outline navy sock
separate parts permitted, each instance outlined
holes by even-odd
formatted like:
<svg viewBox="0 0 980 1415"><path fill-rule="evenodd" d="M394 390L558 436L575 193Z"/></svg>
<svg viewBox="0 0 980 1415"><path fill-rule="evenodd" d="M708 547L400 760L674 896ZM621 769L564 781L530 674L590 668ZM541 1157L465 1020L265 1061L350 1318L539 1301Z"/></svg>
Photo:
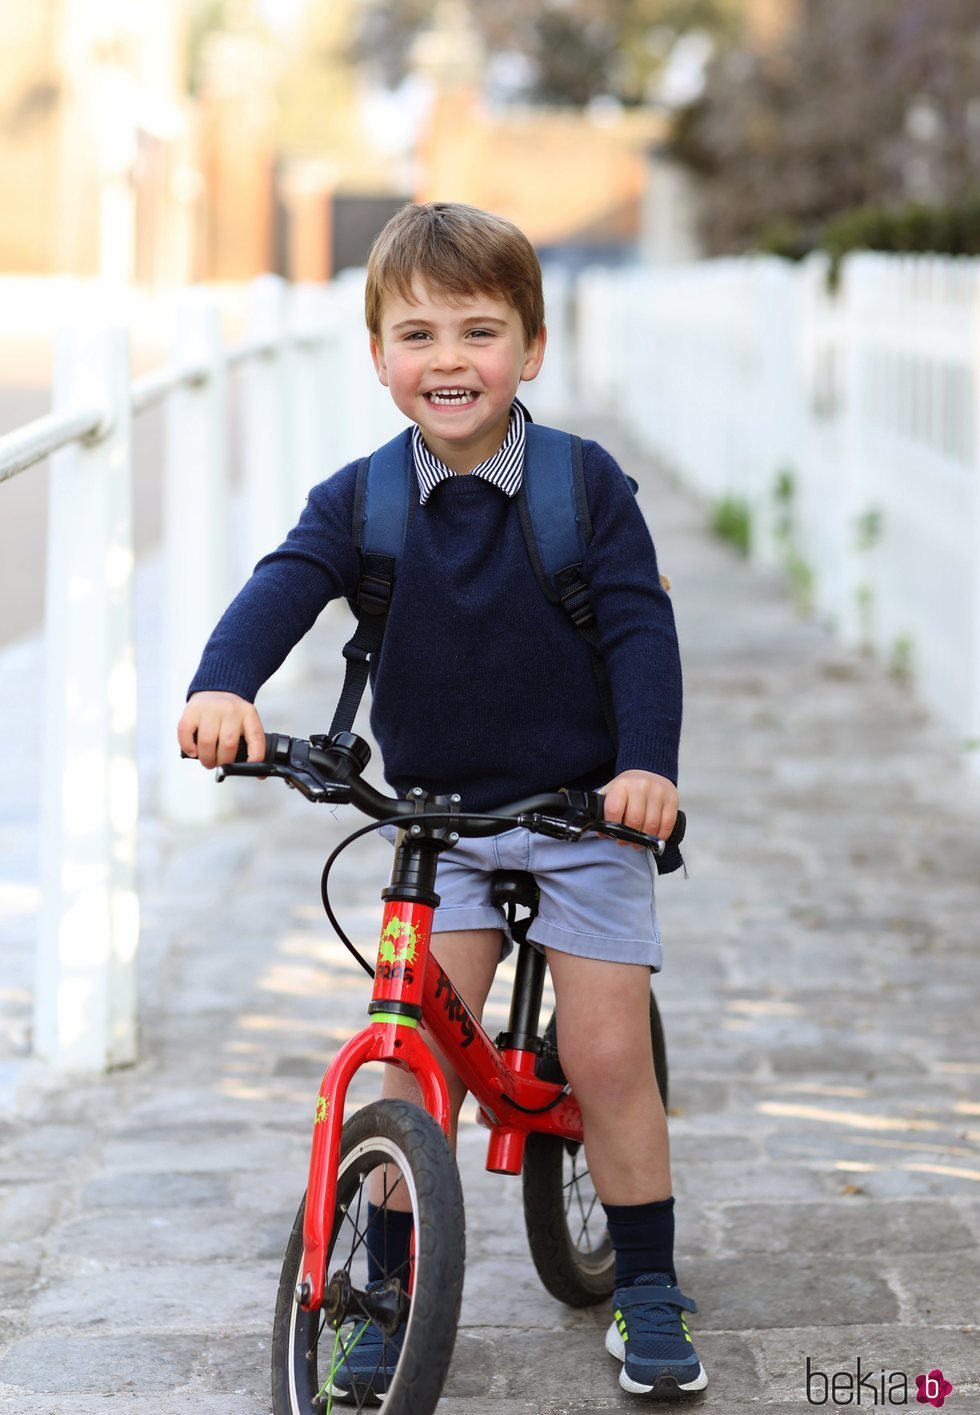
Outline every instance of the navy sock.
<svg viewBox="0 0 980 1415"><path fill-rule="evenodd" d="M367 1251L368 1281L375 1281L391 1277L399 1277L403 1283L407 1283L409 1267L413 1221L411 1212L404 1212L377 1206L368 1202L368 1219L365 1231L365 1244Z"/></svg>
<svg viewBox="0 0 980 1415"><path fill-rule="evenodd" d="M676 1284L673 1253L674 1239L674 1200L673 1196L665 1200L636 1205L622 1206L603 1205L607 1220L608 1230L615 1252L615 1284L617 1288L630 1285L643 1274L664 1273Z"/></svg>

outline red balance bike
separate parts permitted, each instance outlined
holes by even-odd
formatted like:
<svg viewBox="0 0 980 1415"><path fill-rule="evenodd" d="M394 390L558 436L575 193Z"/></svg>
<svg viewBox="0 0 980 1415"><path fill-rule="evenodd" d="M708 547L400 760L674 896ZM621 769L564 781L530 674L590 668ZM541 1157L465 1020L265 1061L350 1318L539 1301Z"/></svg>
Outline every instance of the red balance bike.
<svg viewBox="0 0 980 1415"><path fill-rule="evenodd" d="M460 1178L447 1137L451 1120L446 1082L419 1030L437 1045L479 1104L479 1118L489 1131L487 1169L523 1176L525 1217L532 1256L543 1285L556 1299L576 1307L597 1303L613 1290L614 1256L584 1159L580 1110L560 1070L553 1019L538 1035L546 960L525 938L537 902L533 876L507 871L495 877L495 901L506 910L518 953L508 1029L493 1042L429 950L438 859L463 836L486 836L518 826L571 841L591 830L662 852L664 842L602 819L602 797L588 791L540 795L488 814L461 813L457 796L430 798L418 787L403 800L384 796L360 779L369 757L367 743L347 732L329 739L268 736L265 761L219 767L217 776L280 777L314 803L350 803L377 822L402 827L384 903L380 943L373 971L348 941L330 909L328 873L340 850L376 824L358 830L338 847L325 866L322 887L325 909L339 935L374 979L367 1026L341 1048L324 1075L317 1102L307 1191L287 1245L276 1308L272 1353L274 1415L383 1407L387 1415L433 1415L447 1374L456 1334L463 1285L464 1221ZM353 1074L367 1062L381 1062L413 1072L425 1107L390 1099L368 1105L344 1124L345 1100ZM651 994L651 1043L660 1088L666 1104L666 1062L660 1018ZM520 906L532 914L518 921Z"/></svg>

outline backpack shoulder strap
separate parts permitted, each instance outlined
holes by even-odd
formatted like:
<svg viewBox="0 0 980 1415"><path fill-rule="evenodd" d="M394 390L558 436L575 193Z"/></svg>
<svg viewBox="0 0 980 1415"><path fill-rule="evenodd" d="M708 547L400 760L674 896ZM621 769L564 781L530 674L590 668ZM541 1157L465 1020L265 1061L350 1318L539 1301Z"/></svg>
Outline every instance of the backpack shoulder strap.
<svg viewBox="0 0 980 1415"><path fill-rule="evenodd" d="M357 629L342 651L346 665L343 689L330 727L330 736L341 731L350 732L376 656L382 644L396 576L398 560L403 549L411 507L411 478L413 471L410 428L405 430L360 463L356 475L351 533L362 564L356 599Z"/></svg>
<svg viewBox="0 0 980 1415"><path fill-rule="evenodd" d="M413 472L411 449L411 429L408 428L379 448L359 465L356 479L352 529L356 547L363 555L385 555L396 561L404 544L411 502L411 479Z"/></svg>
<svg viewBox="0 0 980 1415"><path fill-rule="evenodd" d="M531 564L542 591L551 602L559 604L594 649L599 648L594 615L581 569L592 532L582 465L582 440L565 432L529 423L526 429L527 438L524 476L519 493L519 513Z"/></svg>
<svg viewBox="0 0 980 1415"><path fill-rule="evenodd" d="M519 495L519 514L529 557L540 588L551 602L560 605L591 651L597 687L605 719L614 743L618 735L610 686L587 582L583 576L583 560L592 532L583 472L581 440L574 435L528 422L524 476Z"/></svg>
<svg viewBox="0 0 980 1415"><path fill-rule="evenodd" d="M568 433L529 422L526 426L526 449L524 474L518 496L519 513L531 564L542 591L552 603L562 603L562 595L558 581L563 572L573 567L580 569L592 533L582 468L582 451L580 439Z"/></svg>

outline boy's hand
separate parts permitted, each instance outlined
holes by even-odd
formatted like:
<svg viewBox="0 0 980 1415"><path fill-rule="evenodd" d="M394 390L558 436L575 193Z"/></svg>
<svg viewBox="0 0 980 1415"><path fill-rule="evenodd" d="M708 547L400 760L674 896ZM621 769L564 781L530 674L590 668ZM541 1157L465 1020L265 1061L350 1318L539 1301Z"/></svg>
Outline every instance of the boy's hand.
<svg viewBox="0 0 980 1415"><path fill-rule="evenodd" d="M677 816L679 798L677 788L669 779L647 771L632 769L618 775L599 792L605 797L605 818L666 840L672 832ZM634 844L635 849L644 848Z"/></svg>
<svg viewBox="0 0 980 1415"><path fill-rule="evenodd" d="M177 733L180 747L188 757L196 757L208 769L234 762L241 737L245 737L248 747L248 761L262 761L265 754L265 733L259 714L252 703L229 692L197 692L190 697L178 725Z"/></svg>

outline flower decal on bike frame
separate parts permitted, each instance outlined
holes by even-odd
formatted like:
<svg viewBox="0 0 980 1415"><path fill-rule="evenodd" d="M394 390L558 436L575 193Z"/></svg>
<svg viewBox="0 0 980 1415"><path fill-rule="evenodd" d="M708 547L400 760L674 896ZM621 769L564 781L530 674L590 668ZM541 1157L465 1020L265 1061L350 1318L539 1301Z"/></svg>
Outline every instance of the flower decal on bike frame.
<svg viewBox="0 0 980 1415"><path fill-rule="evenodd" d="M412 963L416 956L418 939L415 926L408 922L397 918L391 918L382 932L379 953L381 960L390 963L400 962Z"/></svg>

